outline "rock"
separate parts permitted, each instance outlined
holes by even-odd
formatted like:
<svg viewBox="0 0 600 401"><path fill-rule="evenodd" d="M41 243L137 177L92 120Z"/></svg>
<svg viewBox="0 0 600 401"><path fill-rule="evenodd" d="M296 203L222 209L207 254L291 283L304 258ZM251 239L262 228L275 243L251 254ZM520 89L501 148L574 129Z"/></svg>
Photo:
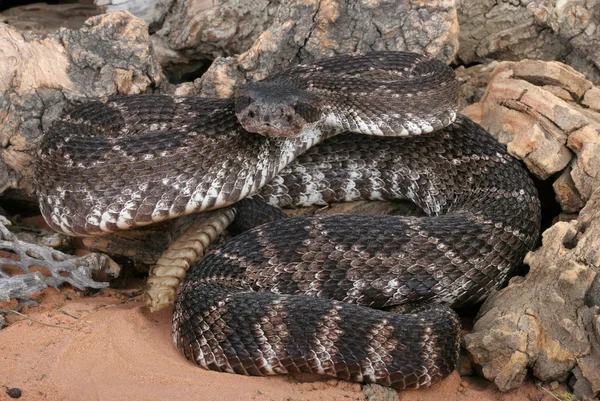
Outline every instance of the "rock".
<svg viewBox="0 0 600 401"><path fill-rule="evenodd" d="M579 192L576 187L571 175L571 167L565 169L552 185L556 195L556 197L563 211L567 213L573 213L579 211L585 204Z"/></svg>
<svg viewBox="0 0 600 401"><path fill-rule="evenodd" d="M600 184L600 114L585 103L593 104L598 89L581 74L565 64L535 60L525 60L518 62L500 62L491 74L486 91L480 102L467 107L463 112L477 121L501 142L506 144L510 154L524 161L529 170L541 179L546 179L560 172L554 186L558 200L565 212L576 212L581 209L592 193Z"/></svg>
<svg viewBox="0 0 600 401"><path fill-rule="evenodd" d="M143 21L124 11L90 18L80 30L63 29L50 35L38 35L20 32L5 24L0 24L0 51L5 61L0 66L0 137L4 145L0 151L0 158L5 165L0 168L0 188L16 188L32 193L32 166L35 148L43 132L58 116L64 108L89 97L100 97L119 94L132 94L145 92L161 84L164 80L160 67L153 55L150 39Z"/></svg>
<svg viewBox="0 0 600 401"><path fill-rule="evenodd" d="M426 2L415 0L372 0L349 3L341 0L317 0L278 2L271 2L264 0L221 0L211 3L201 0L187 1L175 0L161 28L153 37L156 51L163 65L173 71L183 66L186 72L199 67L203 60L216 59L218 63L209 69L218 68L223 69L223 74L228 77L242 76L246 80L259 80L274 72L299 63L308 63L323 57L356 52L362 53L372 50L409 50L449 60L453 58L457 50L458 25L453 0ZM221 93L203 89L202 95L217 96ZM200 86L209 87L208 78L203 77Z"/></svg>
<svg viewBox="0 0 600 401"><path fill-rule="evenodd" d="M558 222L568 222L572 220L576 220L578 218L578 214L574 213L561 213L553 219L552 224L554 224Z"/></svg>
<svg viewBox="0 0 600 401"><path fill-rule="evenodd" d="M96 15L102 14L102 10L94 5L77 3L71 4L56 4L36 3L10 8L0 13L0 22L5 23L20 31L29 31L40 34L49 34L54 32L63 27L71 29L77 29L81 28L85 21L89 18Z"/></svg>
<svg viewBox="0 0 600 401"><path fill-rule="evenodd" d="M6 390L6 394L11 398L17 399L21 397L22 396L22 392L21 389L17 388L11 388Z"/></svg>
<svg viewBox="0 0 600 401"><path fill-rule="evenodd" d="M475 362L481 365L483 374L504 392L517 387L524 381L528 368L539 381L564 381L575 368L580 369L582 377L589 381L594 392L600 391L598 340L599 307L586 303L600 263L600 189L597 189L576 220L557 223L543 233L543 247L526 255L525 262L531 266L527 277L514 277L507 287L489 296L484 303L471 333L464 337L465 347Z"/></svg>
<svg viewBox="0 0 600 401"><path fill-rule="evenodd" d="M461 351L459 355L459 359L458 364L456 369L460 376L475 376L475 365L473 362L465 352L461 346Z"/></svg>
<svg viewBox="0 0 600 401"><path fill-rule="evenodd" d="M479 102L485 92L490 75L498 64L497 60L486 64L481 64L466 68L462 65L455 69L457 78L460 84L459 89L459 109L463 109L469 105Z"/></svg>
<svg viewBox="0 0 600 401"><path fill-rule="evenodd" d="M586 328L591 338L596 340L591 342L591 353L578 361L578 365L574 370L575 383L573 387L575 396L579 399L589 398L591 399L600 393L600 316L597 311L599 307L595 307L595 311L589 308L582 317L582 320L588 324ZM600 277L597 276L595 281L596 285L600 281ZM591 288L589 292L593 292L595 288Z"/></svg>
<svg viewBox="0 0 600 401"><path fill-rule="evenodd" d="M366 384L362 386L362 392L364 396L367 401L400 401L399 392L391 388L375 384Z"/></svg>
<svg viewBox="0 0 600 401"><path fill-rule="evenodd" d="M126 10L135 16L145 21L148 25L150 32L153 32L160 28L164 20L166 14L173 2L173 0L94 0L94 4L105 9L107 13L110 12L122 10Z"/></svg>
<svg viewBox="0 0 600 401"><path fill-rule="evenodd" d="M458 54L459 59L467 64L488 59L516 61L524 59L558 60L566 63L584 73L587 78L600 85L600 9L597 5L597 1L570 1L548 0L509 1L479 0L458 0L457 4L459 24L461 28L459 34L460 48Z"/></svg>
<svg viewBox="0 0 600 401"><path fill-rule="evenodd" d="M595 87L587 91L582 102L582 104L596 111L600 111L600 88L596 87Z"/></svg>
<svg viewBox="0 0 600 401"><path fill-rule="evenodd" d="M592 401L594 395L594 391L592 390L591 383L584 377L580 368L576 366L573 370L573 376L570 382L570 386L573 390L573 394L577 394L577 399L588 401Z"/></svg>

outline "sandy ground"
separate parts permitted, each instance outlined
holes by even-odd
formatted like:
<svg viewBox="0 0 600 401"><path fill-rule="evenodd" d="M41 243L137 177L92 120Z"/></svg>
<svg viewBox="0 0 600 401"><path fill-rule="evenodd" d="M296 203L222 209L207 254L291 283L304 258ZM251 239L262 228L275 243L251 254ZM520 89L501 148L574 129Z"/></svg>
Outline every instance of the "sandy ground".
<svg viewBox="0 0 600 401"><path fill-rule="evenodd" d="M309 381L305 378L273 377L264 378L248 377L205 371L184 359L175 349L170 338L170 311L166 310L152 315L144 305L140 296L131 296L131 292L103 291L92 297L85 297L70 288L59 292L50 288L42 294L40 307L26 308L23 313L38 322L33 322L21 316L8 316L9 327L0 330L0 400L9 400L4 388L20 387L23 400L271 400L365 400L359 385L335 380ZM518 401L553 399L548 394L528 383L515 392L503 394L498 392L491 383L479 378L461 378L455 373L443 382L428 388L400 393L401 401L459 400L464 401Z"/></svg>

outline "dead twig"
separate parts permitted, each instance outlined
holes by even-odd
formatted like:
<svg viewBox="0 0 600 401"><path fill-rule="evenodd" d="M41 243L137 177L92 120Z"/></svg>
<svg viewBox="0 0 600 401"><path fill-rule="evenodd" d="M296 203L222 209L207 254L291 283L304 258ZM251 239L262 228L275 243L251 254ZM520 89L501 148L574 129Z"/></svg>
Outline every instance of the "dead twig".
<svg viewBox="0 0 600 401"><path fill-rule="evenodd" d="M542 385L541 384L537 386L549 394L555 399L558 401L563 401L563 399L562 399L557 396L551 391L547 389Z"/></svg>
<svg viewBox="0 0 600 401"><path fill-rule="evenodd" d="M62 329L67 330L74 331L75 329L73 328L46 323L30 317L30 316L24 314L16 311L10 310L7 311L7 313L11 313L22 317L25 319L30 321L30 325L33 322L49 327Z"/></svg>
<svg viewBox="0 0 600 401"><path fill-rule="evenodd" d="M71 313L67 311L62 308L60 308L59 311L68 316L78 320L81 318L77 316L72 314Z"/></svg>

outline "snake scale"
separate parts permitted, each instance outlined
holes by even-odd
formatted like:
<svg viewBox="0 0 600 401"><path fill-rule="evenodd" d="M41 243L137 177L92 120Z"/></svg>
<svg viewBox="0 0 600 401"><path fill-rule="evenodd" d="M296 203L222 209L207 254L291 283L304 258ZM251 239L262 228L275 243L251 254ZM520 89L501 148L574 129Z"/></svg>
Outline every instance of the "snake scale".
<svg viewBox="0 0 600 401"><path fill-rule="evenodd" d="M439 61L407 52L375 52L364 55L338 56L295 67L239 89L231 99L180 98L163 95L139 95L90 101L73 109L53 124L41 143L35 169L37 192L43 216L54 229L72 235L95 235L149 224L184 215L224 207L251 195L282 207L322 204L360 199L384 200L409 199L424 210L425 217L351 215L313 216L278 220L249 229L209 253L189 271L178 292L173 317L173 339L183 355L205 368L231 373L263 375L309 372L360 382L373 382L401 389L429 385L449 375L457 364L460 326L456 314L449 308L479 302L495 287L501 285L538 238L541 209L534 184L520 164L481 127L457 113L457 84L452 70ZM401 305L407 313L391 313L387 307Z"/></svg>

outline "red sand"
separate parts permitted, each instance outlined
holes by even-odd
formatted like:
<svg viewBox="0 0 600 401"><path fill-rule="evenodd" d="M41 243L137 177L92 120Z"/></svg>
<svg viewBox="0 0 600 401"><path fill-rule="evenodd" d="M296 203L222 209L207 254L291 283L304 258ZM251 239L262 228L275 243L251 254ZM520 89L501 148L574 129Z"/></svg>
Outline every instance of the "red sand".
<svg viewBox="0 0 600 401"><path fill-rule="evenodd" d="M129 298L121 293L110 290L93 297L82 297L71 288L60 292L50 289L43 292L41 306L24 310L29 317L58 327L47 326L12 315L6 319L12 324L0 332L0 386L15 387L22 389L24 400L216 400L366 400L359 385L335 380L303 382L287 377L256 378L205 371L184 359L174 348L170 335L171 311L167 310L151 314L139 298ZM549 395L527 383L515 392L503 394L494 389L494 385L480 378L461 378L455 373L443 382L428 388L400 393L400 401L456 400L467 401L504 401L536 399L545 394L544 399L551 399ZM9 400L4 390L0 387L0 400Z"/></svg>

